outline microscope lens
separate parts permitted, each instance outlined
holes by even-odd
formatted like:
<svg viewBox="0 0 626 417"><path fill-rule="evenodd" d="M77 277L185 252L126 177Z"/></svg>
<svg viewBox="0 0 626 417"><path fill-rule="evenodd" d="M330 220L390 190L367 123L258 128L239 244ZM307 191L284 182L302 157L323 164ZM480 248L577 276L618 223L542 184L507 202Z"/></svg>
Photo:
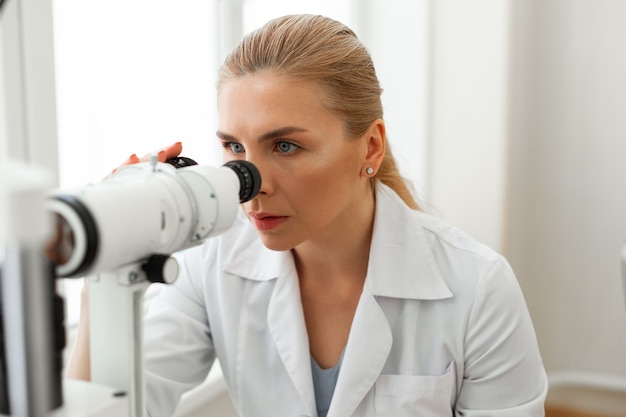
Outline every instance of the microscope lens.
<svg viewBox="0 0 626 417"><path fill-rule="evenodd" d="M47 244L45 248L46 255L50 261L57 265L63 265L69 261L75 248L75 241L74 232L65 218L60 215L55 213L54 216L54 232L52 237Z"/></svg>

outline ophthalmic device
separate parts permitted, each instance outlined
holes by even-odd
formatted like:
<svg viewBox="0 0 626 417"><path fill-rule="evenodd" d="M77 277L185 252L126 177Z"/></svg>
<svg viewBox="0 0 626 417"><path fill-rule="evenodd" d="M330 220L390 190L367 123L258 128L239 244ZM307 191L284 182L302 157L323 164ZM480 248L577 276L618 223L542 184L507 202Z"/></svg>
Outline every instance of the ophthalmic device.
<svg viewBox="0 0 626 417"><path fill-rule="evenodd" d="M239 204L253 198L260 190L261 178L255 166L245 161L232 161L221 167L201 166L185 157L160 164L154 156L151 161L122 167L104 181L74 190L47 192L44 184L32 175L32 168L12 168L1 172L2 229L6 255L1 278L5 348L0 363L0 414L24 417L53 416L117 416L142 417L145 412L142 341L143 295L152 282L171 283L177 278L178 266L171 254L197 245L229 228L235 220ZM63 336L59 336L50 320L59 304L53 285L55 277L87 277L89 296L91 383L61 379L60 352L63 347Z"/></svg>

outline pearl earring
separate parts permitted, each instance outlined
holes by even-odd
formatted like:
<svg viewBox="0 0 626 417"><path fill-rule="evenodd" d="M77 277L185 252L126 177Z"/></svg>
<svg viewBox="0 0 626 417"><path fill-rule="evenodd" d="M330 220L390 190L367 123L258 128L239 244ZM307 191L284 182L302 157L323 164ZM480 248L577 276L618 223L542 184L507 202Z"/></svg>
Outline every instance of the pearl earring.
<svg viewBox="0 0 626 417"><path fill-rule="evenodd" d="M373 175L374 171L375 170L371 167L369 167L366 169L366 173L369 175Z"/></svg>

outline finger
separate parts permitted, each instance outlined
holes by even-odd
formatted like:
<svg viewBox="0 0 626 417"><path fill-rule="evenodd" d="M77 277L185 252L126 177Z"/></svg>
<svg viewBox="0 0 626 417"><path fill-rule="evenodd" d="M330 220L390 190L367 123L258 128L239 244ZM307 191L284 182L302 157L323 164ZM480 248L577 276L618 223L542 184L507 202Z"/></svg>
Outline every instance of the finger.
<svg viewBox="0 0 626 417"><path fill-rule="evenodd" d="M126 161L125 161L119 166L112 170L111 174L115 173L117 170L123 166L139 163L140 161L139 157L135 154L133 154L129 156Z"/></svg>
<svg viewBox="0 0 626 417"><path fill-rule="evenodd" d="M181 142L177 142L173 144L172 144L165 148L164 147L165 154L164 161L175 157L179 155L182 151L183 147Z"/></svg>
<svg viewBox="0 0 626 417"><path fill-rule="evenodd" d="M149 162L152 155L157 155L157 161L160 162L164 162L167 160L166 155L164 150L159 150L146 154L142 157L140 159L141 162Z"/></svg>
<svg viewBox="0 0 626 417"><path fill-rule="evenodd" d="M133 154L121 165L128 165L140 162L140 161L139 157L135 154Z"/></svg>
<svg viewBox="0 0 626 417"><path fill-rule="evenodd" d="M149 153L145 155L141 158L141 161L146 162L150 160L150 156L157 153L157 160L160 162L164 162L167 160L177 156L182 152L182 142L177 142L175 143L160 149L154 152Z"/></svg>

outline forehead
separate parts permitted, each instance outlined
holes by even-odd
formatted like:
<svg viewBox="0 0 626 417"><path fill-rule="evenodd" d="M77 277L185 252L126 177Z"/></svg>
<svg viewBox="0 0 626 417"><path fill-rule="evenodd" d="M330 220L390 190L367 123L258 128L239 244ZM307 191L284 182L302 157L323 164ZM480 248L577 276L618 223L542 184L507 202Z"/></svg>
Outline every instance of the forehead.
<svg viewBox="0 0 626 417"><path fill-rule="evenodd" d="M220 128L233 127L243 122L270 124L319 123L321 118L338 117L328 110L326 95L323 88L317 83L311 81L295 79L269 72L261 72L237 78L225 80L220 84L218 92L218 108Z"/></svg>
<svg viewBox="0 0 626 417"><path fill-rule="evenodd" d="M230 99L233 94L244 93L242 97L236 98L244 98L249 95L254 95L254 97L265 96L272 99L276 95L284 98L294 94L300 95L301 99L314 99L320 102L325 96L325 92L323 88L320 84L313 81L295 78L284 75L268 70L258 72L235 78L231 78L221 81L217 92L218 96L218 103L223 101L224 97Z"/></svg>

